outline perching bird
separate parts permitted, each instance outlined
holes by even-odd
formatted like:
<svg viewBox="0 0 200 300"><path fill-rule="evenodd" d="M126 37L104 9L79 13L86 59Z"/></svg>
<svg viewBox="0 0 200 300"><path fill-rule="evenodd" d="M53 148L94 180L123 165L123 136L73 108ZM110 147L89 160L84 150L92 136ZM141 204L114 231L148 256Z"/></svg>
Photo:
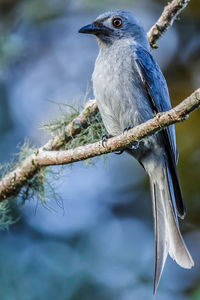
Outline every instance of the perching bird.
<svg viewBox="0 0 200 300"><path fill-rule="evenodd" d="M167 85L163 75L159 67L150 53L150 48L145 31L138 21L130 12L120 10L118 11L109 11L99 16L93 23L83 27L78 32L96 35L100 51L95 63L95 67L92 78L93 82L94 95L99 107L103 122L109 134L113 136L121 134L127 128L133 127L146 121L153 117L157 113L171 109L171 105ZM154 221L155 241L155 262L154 295L158 286L168 253L182 268L191 268L194 264L191 256L184 242L179 228L177 215L183 219L185 215L185 206L181 191L177 169L178 154L176 144L175 129L173 125L157 133L144 139L140 142L138 147L127 148L126 151L137 159L149 175L152 195Z"/></svg>

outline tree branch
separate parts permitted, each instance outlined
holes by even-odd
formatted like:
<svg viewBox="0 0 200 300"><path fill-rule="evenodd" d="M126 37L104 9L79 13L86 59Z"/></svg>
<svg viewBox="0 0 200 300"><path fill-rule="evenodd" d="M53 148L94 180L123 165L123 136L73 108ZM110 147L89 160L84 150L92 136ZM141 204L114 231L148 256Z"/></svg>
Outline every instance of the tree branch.
<svg viewBox="0 0 200 300"><path fill-rule="evenodd" d="M149 31L147 35L148 35L149 42L152 48L157 48L156 42L170 26L172 26L173 23L178 15L187 5L190 1L191 0L174 0L168 4L164 9L162 14L158 20L152 27Z"/></svg>
<svg viewBox="0 0 200 300"><path fill-rule="evenodd" d="M16 193L25 183L29 179L42 167L53 165L64 165L109 153L122 149L123 149L129 145L140 141L144 138L151 135L169 125L185 120L189 114L200 106L200 88L174 108L169 111L157 114L154 118L129 130L125 133L107 140L104 148L101 141L72 149L63 151L47 151L40 148L37 152L30 156L15 170L4 177L0 182L0 201L1 201Z"/></svg>
<svg viewBox="0 0 200 300"><path fill-rule="evenodd" d="M100 142L65 151L55 151L61 148L84 129L90 125L93 118L98 111L96 100L89 100L84 109L78 117L74 119L71 123L67 125L63 132L50 140L35 153L22 162L20 166L8 174L4 176L0 182L0 202L12 196L17 195L21 188L26 185L27 181L35 176L44 166L53 165L66 164L115 151L125 147L130 143L134 143L166 126L182 120L191 112L199 106L199 97L200 91L199 89L195 92L182 103L169 112L160 114L153 119L127 132L127 134L118 136L108 140L106 144L106 148L102 147ZM162 35L172 24L176 17L186 6L190 0L174 0L166 6L162 14L158 20L148 33L148 37L151 47L155 48L156 42Z"/></svg>

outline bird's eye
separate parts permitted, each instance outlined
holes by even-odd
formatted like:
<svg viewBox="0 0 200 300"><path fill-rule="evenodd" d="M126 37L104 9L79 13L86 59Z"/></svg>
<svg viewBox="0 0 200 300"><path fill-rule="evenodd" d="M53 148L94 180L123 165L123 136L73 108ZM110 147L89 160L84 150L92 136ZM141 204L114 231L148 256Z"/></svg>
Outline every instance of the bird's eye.
<svg viewBox="0 0 200 300"><path fill-rule="evenodd" d="M113 26L117 28L121 27L122 23L122 22L121 18L114 18L112 22Z"/></svg>

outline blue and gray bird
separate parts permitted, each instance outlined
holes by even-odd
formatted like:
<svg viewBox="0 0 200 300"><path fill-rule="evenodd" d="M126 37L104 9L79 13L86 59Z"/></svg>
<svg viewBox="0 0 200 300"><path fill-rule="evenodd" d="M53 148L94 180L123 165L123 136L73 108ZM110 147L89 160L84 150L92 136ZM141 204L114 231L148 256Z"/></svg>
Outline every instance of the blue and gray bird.
<svg viewBox="0 0 200 300"><path fill-rule="evenodd" d="M127 128L133 127L142 123L154 117L156 113L166 111L171 109L171 105L167 85L163 75L159 67L150 53L150 48L145 31L136 18L129 12L120 10L118 11L109 11L99 16L93 23L83 27L78 32L96 35L100 51L95 63L95 67L92 78L93 82L94 95L97 101L104 125L111 136L119 135ZM149 175L152 195L154 221L155 241L155 263L154 294L155 294L168 254L183 268L191 268L194 264L191 256L185 244L179 229L178 216L183 219L185 215L185 206L181 191L177 169L178 154L176 144L175 129L173 125L168 128L164 129L158 133L144 139L140 142L138 147L127 148L126 151L138 160Z"/></svg>

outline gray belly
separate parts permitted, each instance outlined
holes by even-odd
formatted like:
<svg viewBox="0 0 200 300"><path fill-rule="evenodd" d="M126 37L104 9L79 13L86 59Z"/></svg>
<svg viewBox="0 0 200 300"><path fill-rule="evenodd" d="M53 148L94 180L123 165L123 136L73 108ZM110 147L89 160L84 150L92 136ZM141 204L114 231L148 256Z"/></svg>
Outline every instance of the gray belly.
<svg viewBox="0 0 200 300"><path fill-rule="evenodd" d="M121 65L117 64L111 65L107 62L97 60L93 76L93 85L94 95L97 101L100 112L105 126L109 134L113 135L117 135L123 132L124 129L128 127L133 127L153 117L153 114L148 101L146 93L139 77L133 67L130 68L131 61L121 62Z"/></svg>
<svg viewBox="0 0 200 300"><path fill-rule="evenodd" d="M144 122L153 117L153 113L148 100L146 92L140 78L133 66L129 67L130 61L125 61L126 65L117 65L117 61L114 65L115 66L109 65L109 60L108 62L97 60L92 78L93 82L94 95L99 107L103 122L109 134L113 136L117 135L123 132L125 128L136 126ZM154 135L154 136L146 138L141 142L138 149L132 152L133 156L140 161L144 161L146 157L150 157L154 152L153 157L157 156L159 158L162 153L162 146L159 141L159 135ZM119 70L124 70L120 72Z"/></svg>

